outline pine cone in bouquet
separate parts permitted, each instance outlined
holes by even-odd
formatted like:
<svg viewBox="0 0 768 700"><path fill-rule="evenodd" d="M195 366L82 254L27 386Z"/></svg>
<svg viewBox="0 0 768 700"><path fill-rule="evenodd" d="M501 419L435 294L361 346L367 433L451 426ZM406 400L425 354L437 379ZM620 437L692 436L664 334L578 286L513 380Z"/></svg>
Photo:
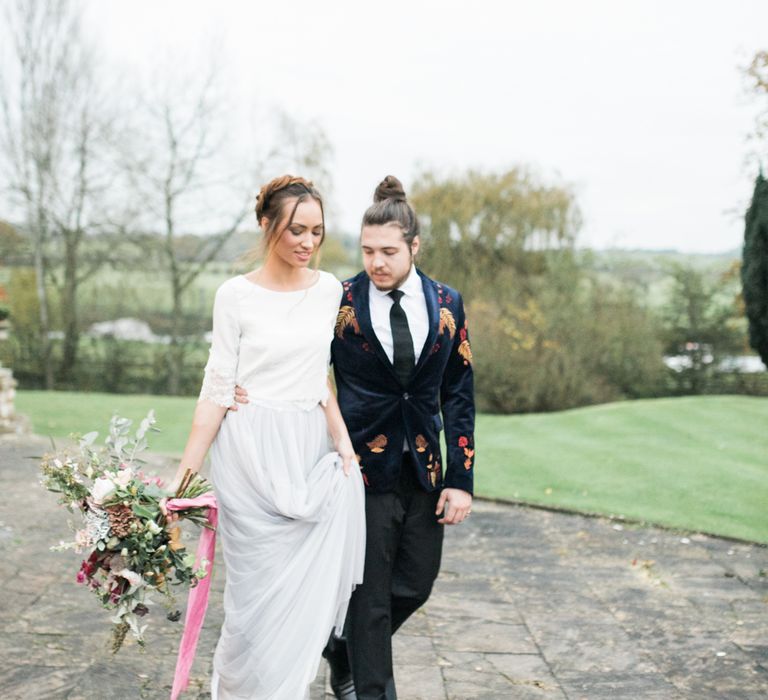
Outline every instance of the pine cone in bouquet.
<svg viewBox="0 0 768 700"><path fill-rule="evenodd" d="M131 533L131 525L137 520L131 508L123 504L117 504L106 508L112 533L119 538L127 538Z"/></svg>

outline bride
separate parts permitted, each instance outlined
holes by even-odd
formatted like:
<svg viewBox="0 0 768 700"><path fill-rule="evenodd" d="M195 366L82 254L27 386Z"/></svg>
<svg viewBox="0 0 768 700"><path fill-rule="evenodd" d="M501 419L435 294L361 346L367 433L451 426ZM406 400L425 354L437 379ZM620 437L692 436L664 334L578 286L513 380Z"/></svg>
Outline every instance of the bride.
<svg viewBox="0 0 768 700"><path fill-rule="evenodd" d="M177 478L187 469L198 471L210 447L212 480L219 505L219 531L225 562L224 621L215 654L211 693L213 700L295 700L308 697L309 685L317 673L321 652L333 627L340 634L350 594L362 577L365 535L364 492L352 445L328 379L329 350L343 288L332 274L309 268L309 261L322 244L325 235L322 199L310 181L286 175L272 180L258 193L256 217L264 235L265 261L260 269L225 281L216 292L213 314L213 338L202 388ZM250 401L233 412L235 384L247 388Z"/></svg>

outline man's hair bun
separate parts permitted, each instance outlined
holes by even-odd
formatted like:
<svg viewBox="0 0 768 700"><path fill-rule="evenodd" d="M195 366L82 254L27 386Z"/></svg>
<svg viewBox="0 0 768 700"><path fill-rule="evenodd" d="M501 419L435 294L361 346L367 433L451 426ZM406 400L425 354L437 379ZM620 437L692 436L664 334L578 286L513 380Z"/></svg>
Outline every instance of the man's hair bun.
<svg viewBox="0 0 768 700"><path fill-rule="evenodd" d="M402 183L394 176L388 174L384 179L377 187L374 194L374 202L381 202L390 199L396 201L405 202L407 201L404 189Z"/></svg>
<svg viewBox="0 0 768 700"><path fill-rule="evenodd" d="M407 200L403 186L399 179L389 174L378 186L375 191L374 202L365 212L362 223L363 227L368 226L382 226L392 224L398 225L403 230L403 237L409 246L420 231L419 222L411 205Z"/></svg>

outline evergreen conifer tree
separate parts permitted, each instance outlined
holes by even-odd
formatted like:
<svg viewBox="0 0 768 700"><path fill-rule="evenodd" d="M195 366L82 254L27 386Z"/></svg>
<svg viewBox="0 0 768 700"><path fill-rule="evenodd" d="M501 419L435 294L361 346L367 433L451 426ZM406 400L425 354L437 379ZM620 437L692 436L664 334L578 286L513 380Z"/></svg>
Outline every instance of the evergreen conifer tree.
<svg viewBox="0 0 768 700"><path fill-rule="evenodd" d="M768 365L768 184L761 171L756 180L752 201L745 218L745 235L741 273L744 303L748 323L749 341L751 346L760 356L764 364Z"/></svg>

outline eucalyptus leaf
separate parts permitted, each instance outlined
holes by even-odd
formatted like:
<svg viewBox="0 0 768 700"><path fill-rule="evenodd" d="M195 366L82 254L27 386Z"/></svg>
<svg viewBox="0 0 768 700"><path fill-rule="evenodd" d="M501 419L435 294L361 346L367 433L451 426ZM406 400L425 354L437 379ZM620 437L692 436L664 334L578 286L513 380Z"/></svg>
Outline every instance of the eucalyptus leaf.
<svg viewBox="0 0 768 700"><path fill-rule="evenodd" d="M139 428L136 433L137 440L143 438L146 433L154 424L156 422L154 412L153 410L150 410L146 418L141 421Z"/></svg>
<svg viewBox="0 0 768 700"><path fill-rule="evenodd" d="M167 492L159 487L154 481L144 486L143 492L145 496L158 499L168 496Z"/></svg>
<svg viewBox="0 0 768 700"><path fill-rule="evenodd" d="M92 445L97 438L99 434L97 431L92 431L80 437L79 444L82 446L88 446Z"/></svg>
<svg viewBox="0 0 768 700"><path fill-rule="evenodd" d="M150 510L150 509L140 504L135 504L131 507L134 514L141 518L149 519L153 519L157 513L157 511Z"/></svg>

